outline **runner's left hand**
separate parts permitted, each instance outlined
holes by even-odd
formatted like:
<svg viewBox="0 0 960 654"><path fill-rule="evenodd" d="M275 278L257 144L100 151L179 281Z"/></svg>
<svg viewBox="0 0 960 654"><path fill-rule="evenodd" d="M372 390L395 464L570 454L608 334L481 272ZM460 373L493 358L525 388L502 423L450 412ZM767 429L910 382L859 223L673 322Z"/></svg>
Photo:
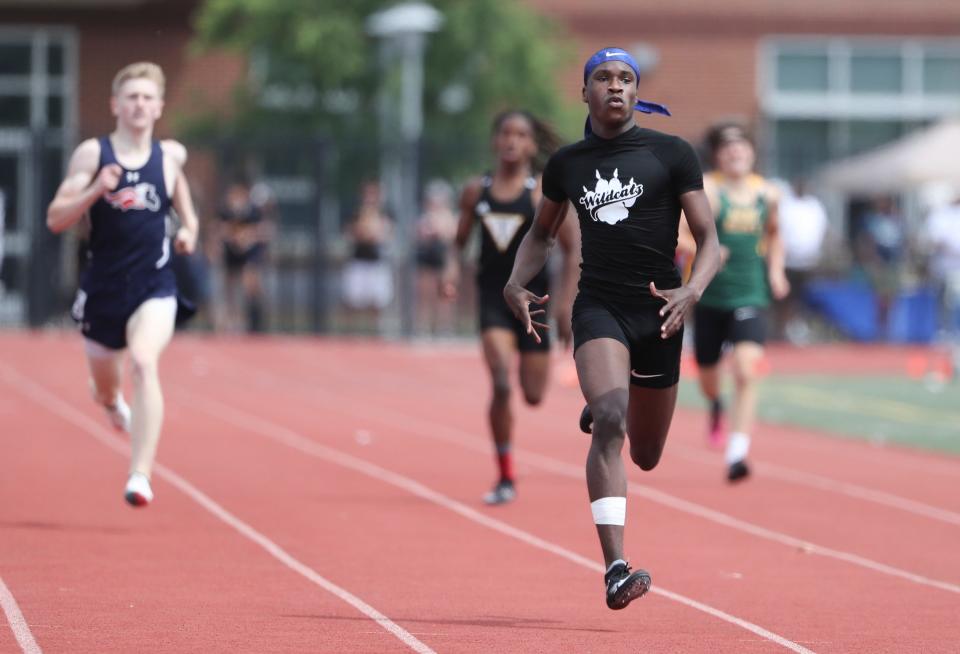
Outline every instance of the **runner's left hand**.
<svg viewBox="0 0 960 654"><path fill-rule="evenodd" d="M699 299L695 291L688 286L682 286L678 288L666 290L658 290L653 282L650 282L649 288L653 296L666 302L659 312L660 316L665 318L661 327L661 338L666 339L674 335L683 325L686 316Z"/></svg>
<svg viewBox="0 0 960 654"><path fill-rule="evenodd" d="M774 299L779 300L783 299L790 293L790 285L786 275L782 272L769 274L769 281L771 293Z"/></svg>

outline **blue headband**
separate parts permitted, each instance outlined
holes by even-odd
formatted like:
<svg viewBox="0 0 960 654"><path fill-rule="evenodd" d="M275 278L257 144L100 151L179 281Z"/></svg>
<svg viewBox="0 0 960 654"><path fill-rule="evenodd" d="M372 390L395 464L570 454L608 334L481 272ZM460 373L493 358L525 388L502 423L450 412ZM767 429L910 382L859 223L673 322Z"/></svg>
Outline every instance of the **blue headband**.
<svg viewBox="0 0 960 654"><path fill-rule="evenodd" d="M638 82L640 77L639 66L634 58L626 51L620 48L610 47L599 50L587 60L584 66L584 84L586 84L593 70L603 63L610 61L619 61L628 65L634 73ZM641 100L637 100L634 106L634 110L649 114L654 113L662 114L667 116L671 115L666 106L656 103ZM585 124L585 137L592 134L589 115Z"/></svg>

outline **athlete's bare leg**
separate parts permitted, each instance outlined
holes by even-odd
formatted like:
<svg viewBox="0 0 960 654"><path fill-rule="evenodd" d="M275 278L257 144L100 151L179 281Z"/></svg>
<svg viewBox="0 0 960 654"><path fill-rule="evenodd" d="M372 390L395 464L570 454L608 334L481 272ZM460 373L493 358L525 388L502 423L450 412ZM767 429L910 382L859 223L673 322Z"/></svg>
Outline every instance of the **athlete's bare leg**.
<svg viewBox="0 0 960 654"><path fill-rule="evenodd" d="M125 351L112 349L87 338L85 342L86 357L91 376L91 390L95 401L105 407L110 423L119 431L130 432L130 409L122 395L122 385L123 367Z"/></svg>
<svg viewBox="0 0 960 654"><path fill-rule="evenodd" d="M705 398L711 402L718 400L720 396L720 377L719 370L720 368L719 363L708 366L703 365L699 367L698 380L701 391Z"/></svg>
<svg viewBox="0 0 960 654"><path fill-rule="evenodd" d="M586 463L587 486L591 503L604 498L626 498L627 484L621 453L624 443L629 397L630 358L628 349L616 339L601 338L588 341L576 349L575 360L581 389L592 413L593 419L592 440ZM607 566L619 559L623 559L623 524L597 524L596 527Z"/></svg>
<svg viewBox="0 0 960 654"><path fill-rule="evenodd" d="M93 395L96 402L107 407L114 406L121 392L124 350L113 350L93 341L85 340L86 355L91 377Z"/></svg>
<svg viewBox="0 0 960 654"><path fill-rule="evenodd" d="M510 369L516 354L516 337L512 330L501 328L488 328L483 331L481 337L484 355L490 374L492 387L488 415L495 448L495 458L499 473L499 479L494 489L484 496L484 503L491 505L502 504L515 499L512 447L513 418L510 403Z"/></svg>
<svg viewBox="0 0 960 654"><path fill-rule="evenodd" d="M760 344L744 341L734 345L732 354L733 370L736 392L731 419L732 432L750 434L755 419L757 400L757 377L756 370L759 362L763 355L764 349Z"/></svg>
<svg viewBox="0 0 960 654"><path fill-rule="evenodd" d="M138 472L149 478L153 464L162 426L164 406L158 371L159 357L173 336L176 313L176 299L172 297L148 299L134 313L127 323L127 339L131 360L134 391L131 431L132 441L131 473Z"/></svg>
<svg viewBox="0 0 960 654"><path fill-rule="evenodd" d="M550 360L550 353L546 351L536 351L521 353L519 372L520 382L524 399L528 405L535 406L542 402L549 378Z"/></svg>
<svg viewBox="0 0 960 654"><path fill-rule="evenodd" d="M631 457L634 463L646 471L652 470L660 460L672 420L677 398L678 384L665 389L647 388L631 385L627 423L627 432L629 436Z"/></svg>
<svg viewBox="0 0 960 654"><path fill-rule="evenodd" d="M502 328L490 328L484 330L481 337L484 357L491 377L492 391L488 414L493 438L496 445L509 445L511 441L513 420L510 404L510 368L517 351L515 334L510 330Z"/></svg>

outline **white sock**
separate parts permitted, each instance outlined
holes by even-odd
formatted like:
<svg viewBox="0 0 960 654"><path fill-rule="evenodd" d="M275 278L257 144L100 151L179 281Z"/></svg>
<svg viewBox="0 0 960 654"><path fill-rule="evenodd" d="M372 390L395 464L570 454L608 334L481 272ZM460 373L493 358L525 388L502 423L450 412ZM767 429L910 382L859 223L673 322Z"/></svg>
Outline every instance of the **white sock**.
<svg viewBox="0 0 960 654"><path fill-rule="evenodd" d="M748 453L750 444L750 436L742 432L733 432L729 437L725 454L725 460L728 466L745 459Z"/></svg>

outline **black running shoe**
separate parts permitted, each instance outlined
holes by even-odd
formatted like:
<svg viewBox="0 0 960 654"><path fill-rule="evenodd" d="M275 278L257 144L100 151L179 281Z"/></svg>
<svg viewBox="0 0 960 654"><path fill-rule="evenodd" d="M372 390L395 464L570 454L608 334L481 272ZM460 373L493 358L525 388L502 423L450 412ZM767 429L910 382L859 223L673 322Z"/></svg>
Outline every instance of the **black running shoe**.
<svg viewBox="0 0 960 654"><path fill-rule="evenodd" d="M501 480L493 489L484 496L483 500L486 505L498 505L512 502L516 497L516 490L513 482L508 480Z"/></svg>
<svg viewBox="0 0 960 654"><path fill-rule="evenodd" d="M750 470L745 460L741 460L734 463L728 467L727 478L729 482L733 483L746 479L750 474Z"/></svg>
<svg viewBox="0 0 960 654"><path fill-rule="evenodd" d="M593 417L589 405L585 405L581 413L579 424L580 430L587 434L591 434L592 432Z"/></svg>
<svg viewBox="0 0 960 654"><path fill-rule="evenodd" d="M622 561L617 561L605 575L606 589L606 603L609 608L615 610L623 609L632 601L641 597L648 592L652 584L650 574L641 568L632 573L628 564Z"/></svg>

